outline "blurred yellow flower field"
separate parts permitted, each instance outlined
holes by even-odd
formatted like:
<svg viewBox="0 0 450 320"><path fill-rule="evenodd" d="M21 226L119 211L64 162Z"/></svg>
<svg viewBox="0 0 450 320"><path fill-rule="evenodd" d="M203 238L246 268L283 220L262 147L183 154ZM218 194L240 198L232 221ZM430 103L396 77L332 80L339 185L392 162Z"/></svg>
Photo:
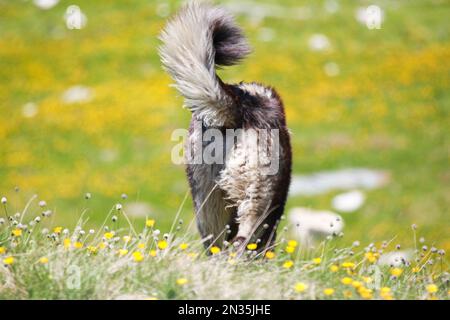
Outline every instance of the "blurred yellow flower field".
<svg viewBox="0 0 450 320"><path fill-rule="evenodd" d="M170 79L161 69L157 53L158 34L168 16L178 8L180 1L111 1L106 5L96 1L81 0L76 2L88 19L82 30L67 30L63 17L69 2L61 1L51 9L43 10L29 1L1 1L0 9L0 195L13 199L18 211L34 194L48 202L56 224L74 225L86 207L89 226L98 228L113 204L120 202L126 208L134 204L145 204L142 214L129 217L138 224L156 220L161 230L168 230L188 190L183 167L171 163L171 134L174 129L187 127L190 114L182 107L182 100L170 85ZM358 8L369 5L364 1L266 1L249 2L262 8L271 4L283 12L298 12L298 16L282 18L270 15L257 18L241 11L236 13L254 48L254 53L239 67L221 71L221 77L229 82L258 81L275 86L284 100L294 149L294 175L352 167L366 167L387 170L390 174L390 182L382 188L369 191L366 202L356 213L345 215L344 243L350 244L356 239L368 242L387 240L410 241L410 224L417 223L424 238L440 248L450 250L449 171L450 40L448 19L450 8L446 1L375 1L385 12L381 29L370 30L355 18ZM289 197L288 208L301 206L328 210L332 199L338 191L311 197L295 196ZM321 51L311 49L310 41L317 34L326 36L329 45ZM188 200L181 210L181 218L192 220L192 205ZM332 288L323 288L325 296L338 295ZM237 1L216 1L235 9ZM287 270L296 264L289 260L283 263ZM285 250L290 254L297 252L294 245ZM267 252L267 259L276 259L274 252ZM137 262L145 258L132 254ZM378 259L369 254L368 262ZM314 259L318 268L324 263ZM191 285L189 279L182 287Z"/></svg>

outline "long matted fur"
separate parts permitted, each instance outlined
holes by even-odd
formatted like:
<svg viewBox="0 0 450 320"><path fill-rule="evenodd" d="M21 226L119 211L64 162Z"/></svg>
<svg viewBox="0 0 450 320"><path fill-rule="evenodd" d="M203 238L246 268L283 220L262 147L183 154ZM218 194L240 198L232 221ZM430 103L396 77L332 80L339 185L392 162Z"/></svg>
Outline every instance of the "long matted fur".
<svg viewBox="0 0 450 320"><path fill-rule="evenodd" d="M289 134L286 125L283 105L280 98L273 88L254 83L226 84L216 75L216 67L233 65L238 63L251 52L241 29L236 25L232 16L225 10L205 2L192 1L183 7L177 15L170 20L160 36L163 44L160 50L161 60L165 68L175 81L175 86L185 99L185 105L193 113L188 144L192 144L202 139L202 135L207 129L214 128L224 133L228 129L242 129L244 132L251 129L277 129L279 133L279 169L277 174L268 175L263 173L263 168L269 164L249 162L244 155L252 152L244 141L234 143L232 150L223 163L205 164L187 164L187 173L195 207L198 229L207 246L213 244L221 246L225 240L234 242L242 247L249 242L258 242L260 249L266 248L274 241L276 228L283 212L290 182L291 164L291 151ZM196 121L202 123L200 132L193 129ZM209 142L203 142L203 148L207 147Z"/></svg>

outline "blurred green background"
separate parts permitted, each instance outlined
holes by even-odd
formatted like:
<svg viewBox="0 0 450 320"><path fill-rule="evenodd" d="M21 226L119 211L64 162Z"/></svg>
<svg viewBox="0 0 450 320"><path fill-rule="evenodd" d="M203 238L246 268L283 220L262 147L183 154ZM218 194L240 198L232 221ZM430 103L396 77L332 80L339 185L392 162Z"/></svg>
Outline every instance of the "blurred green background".
<svg viewBox="0 0 450 320"><path fill-rule="evenodd" d="M379 189L367 191L367 201L358 211L345 215L345 241L374 241L394 238L411 240L411 223L419 224L420 235L450 250L449 206L450 192L449 148L450 60L450 1L332 1L265 0L261 1L216 1L234 10L255 52L240 66L219 71L226 82L257 81L275 86L284 100L294 149L294 173L299 174L353 167L363 167L386 170L392 175L390 183ZM172 164L170 154L175 143L169 140L173 129L188 127L190 113L181 108L182 100L170 86L170 79L161 69L157 52L158 34L168 16L176 11L182 2L142 0L120 1L60 1L48 9L39 8L47 1L0 1L0 194L8 197L12 210L20 210L32 194L36 193L56 212L55 221L68 227L76 222L82 210L87 207L90 225L99 225L116 202L134 206L134 210L157 220L158 227L167 231L188 189L183 167ZM315 196L291 196L287 208L299 206L328 210L337 191ZM370 29L360 21L361 9L375 3L384 11L381 29ZM86 25L80 30L69 29L64 18L68 5L77 4L87 19ZM190 198L181 211L186 220L193 218ZM93 194L88 204L83 197L87 191ZM40 212L36 201L30 210L35 214ZM121 199L121 193L127 193L128 199ZM132 217L139 223L144 217Z"/></svg>

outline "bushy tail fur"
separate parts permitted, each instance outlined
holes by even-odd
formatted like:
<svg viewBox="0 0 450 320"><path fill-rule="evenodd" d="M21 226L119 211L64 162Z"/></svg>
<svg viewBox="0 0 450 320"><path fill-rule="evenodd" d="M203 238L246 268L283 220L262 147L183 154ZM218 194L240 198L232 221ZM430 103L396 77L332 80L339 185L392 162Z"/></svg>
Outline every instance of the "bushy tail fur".
<svg viewBox="0 0 450 320"><path fill-rule="evenodd" d="M224 89L221 81L216 74L216 66L230 66L238 63L251 51L241 29L236 25L232 16L222 8L213 6L206 2L192 1L183 7L179 13L170 20L160 36L163 44L160 48L161 60L165 68L175 81L175 86L184 97L186 106L207 124L213 124L218 121L224 121L221 117L226 117L227 111L233 102Z"/></svg>

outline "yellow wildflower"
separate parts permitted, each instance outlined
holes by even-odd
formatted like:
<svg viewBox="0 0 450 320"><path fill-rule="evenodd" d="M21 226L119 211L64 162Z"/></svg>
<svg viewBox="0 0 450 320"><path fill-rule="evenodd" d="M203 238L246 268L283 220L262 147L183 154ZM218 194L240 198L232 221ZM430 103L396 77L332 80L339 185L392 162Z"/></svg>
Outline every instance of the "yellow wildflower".
<svg viewBox="0 0 450 320"><path fill-rule="evenodd" d="M437 292L438 290L438 289L437 285L433 284L430 284L426 286L426 289L428 293L433 294Z"/></svg>
<svg viewBox="0 0 450 320"><path fill-rule="evenodd" d="M323 290L323 292L326 296L330 296L334 294L335 290L331 288L327 288Z"/></svg>
<svg viewBox="0 0 450 320"><path fill-rule="evenodd" d="M341 283L345 285L348 285L352 284L353 280L353 279L349 277L345 277L341 279Z"/></svg>
<svg viewBox="0 0 450 320"><path fill-rule="evenodd" d="M295 263L291 260L288 260L283 263L283 267L287 269L291 268L294 264Z"/></svg>
<svg viewBox="0 0 450 320"><path fill-rule="evenodd" d="M210 252L213 254L217 254L220 253L221 249L219 247L215 246L214 246L210 248Z"/></svg>
<svg viewBox="0 0 450 320"><path fill-rule="evenodd" d="M186 250L187 249L189 245L186 243L181 243L179 247L181 250Z"/></svg>
<svg viewBox="0 0 450 320"><path fill-rule="evenodd" d="M392 276L398 277L403 273L403 269L399 268L392 268L390 272Z"/></svg>
<svg viewBox="0 0 450 320"><path fill-rule="evenodd" d="M134 251L132 255L135 262L141 262L144 258L141 252L137 251L135 253Z"/></svg>
<svg viewBox="0 0 450 320"><path fill-rule="evenodd" d="M362 279L365 283L372 283L373 279L373 278L369 276L370 277L367 277L363 276Z"/></svg>
<svg viewBox="0 0 450 320"><path fill-rule="evenodd" d="M308 285L304 283L300 282L296 283L295 287L295 291L300 293L305 291L308 287Z"/></svg>
<svg viewBox="0 0 450 320"><path fill-rule="evenodd" d="M143 243L138 243L137 246L137 248L142 249L146 248L145 247L145 244Z"/></svg>
<svg viewBox="0 0 450 320"><path fill-rule="evenodd" d="M420 270L420 268L418 267L413 267L411 271L414 273L418 273Z"/></svg>
<svg viewBox="0 0 450 320"><path fill-rule="evenodd" d="M0 254L2 254L6 253L6 248L2 246L1 248L0 246Z"/></svg>
<svg viewBox="0 0 450 320"><path fill-rule="evenodd" d="M293 253L295 251L295 247L291 246L287 246L285 250L287 253Z"/></svg>
<svg viewBox="0 0 450 320"><path fill-rule="evenodd" d="M39 259L39 263L43 264L47 264L49 260L47 257L42 257Z"/></svg>
<svg viewBox="0 0 450 320"><path fill-rule="evenodd" d="M110 232L106 232L104 235L104 238L108 240L112 238L113 238L114 234L115 233Z"/></svg>
<svg viewBox="0 0 450 320"><path fill-rule="evenodd" d="M87 249L90 253L94 253L93 254L97 252L97 248L94 246L88 246Z"/></svg>
<svg viewBox="0 0 450 320"><path fill-rule="evenodd" d="M118 250L119 256L123 256L127 254L128 252L128 250L126 249L120 249Z"/></svg>
<svg viewBox="0 0 450 320"><path fill-rule="evenodd" d="M177 285L183 286L183 285L187 284L188 280L185 278L180 278L176 280Z"/></svg>
<svg viewBox="0 0 450 320"><path fill-rule="evenodd" d="M342 265L343 268L354 269L355 267L355 263L351 262L343 262Z"/></svg>
<svg viewBox="0 0 450 320"><path fill-rule="evenodd" d="M8 257L7 257L3 259L3 263L6 265L10 265L13 264L15 259L13 258L15 257L10 256Z"/></svg>
<svg viewBox="0 0 450 320"><path fill-rule="evenodd" d="M314 264L318 265L319 264L322 262L322 258L318 257L319 258L315 258L312 260Z"/></svg>
<svg viewBox="0 0 450 320"><path fill-rule="evenodd" d="M150 250L149 255L152 257L156 257L157 253L157 251L155 250Z"/></svg>
<svg viewBox="0 0 450 320"><path fill-rule="evenodd" d="M298 244L296 240L289 240L287 246L291 247L295 247L293 248L297 247Z"/></svg>
<svg viewBox="0 0 450 320"><path fill-rule="evenodd" d="M336 272L340 269L339 268L338 266L333 264L333 265L330 266L330 271L332 272Z"/></svg>
<svg viewBox="0 0 450 320"><path fill-rule="evenodd" d="M77 241L77 242L74 243L74 247L77 249L81 249L83 247L83 243Z"/></svg>
<svg viewBox="0 0 450 320"><path fill-rule="evenodd" d="M361 297L365 299L372 299L373 295L372 294L372 290L366 288L362 286L358 288L358 291Z"/></svg>
<svg viewBox="0 0 450 320"><path fill-rule="evenodd" d="M362 283L358 281L352 281L351 285L355 288L360 288L362 285Z"/></svg>
<svg viewBox="0 0 450 320"><path fill-rule="evenodd" d="M13 229L12 232L13 236L16 237L20 237L22 234L22 230L17 228L15 229Z"/></svg>
<svg viewBox="0 0 450 320"><path fill-rule="evenodd" d="M161 241L158 241L157 245L160 250L162 250L166 249L168 245L167 241L163 240L159 240Z"/></svg>
<svg viewBox="0 0 450 320"><path fill-rule="evenodd" d="M272 251L267 251L265 254L265 258L269 259L269 260L274 258L275 257L275 253Z"/></svg>
<svg viewBox="0 0 450 320"><path fill-rule="evenodd" d="M379 257L378 253L368 252L366 253L365 254L365 258L371 263L375 263L378 259L378 255Z"/></svg>
<svg viewBox="0 0 450 320"><path fill-rule="evenodd" d="M247 249L249 250L253 250L257 249L257 244L255 243L250 243L247 245Z"/></svg>
<svg viewBox="0 0 450 320"><path fill-rule="evenodd" d="M351 298L353 294L350 290L344 290L343 292L343 296L346 298Z"/></svg>
<svg viewBox="0 0 450 320"><path fill-rule="evenodd" d="M101 243L100 242L98 246L101 250L102 249L106 248L107 244L108 243L102 242Z"/></svg>
<svg viewBox="0 0 450 320"><path fill-rule="evenodd" d="M69 247L70 249L71 244L71 240L68 238L67 238L63 240L63 244L64 248L68 249Z"/></svg>
<svg viewBox="0 0 450 320"><path fill-rule="evenodd" d="M146 222L146 226L150 228L154 227L155 223L155 220L153 219L147 219Z"/></svg>
<svg viewBox="0 0 450 320"><path fill-rule="evenodd" d="M62 232L62 227L58 226L59 227L55 227L53 230L54 233L59 234Z"/></svg>
<svg viewBox="0 0 450 320"><path fill-rule="evenodd" d="M391 292L391 288L387 287L384 287L380 288L380 293L383 294L387 294Z"/></svg>

